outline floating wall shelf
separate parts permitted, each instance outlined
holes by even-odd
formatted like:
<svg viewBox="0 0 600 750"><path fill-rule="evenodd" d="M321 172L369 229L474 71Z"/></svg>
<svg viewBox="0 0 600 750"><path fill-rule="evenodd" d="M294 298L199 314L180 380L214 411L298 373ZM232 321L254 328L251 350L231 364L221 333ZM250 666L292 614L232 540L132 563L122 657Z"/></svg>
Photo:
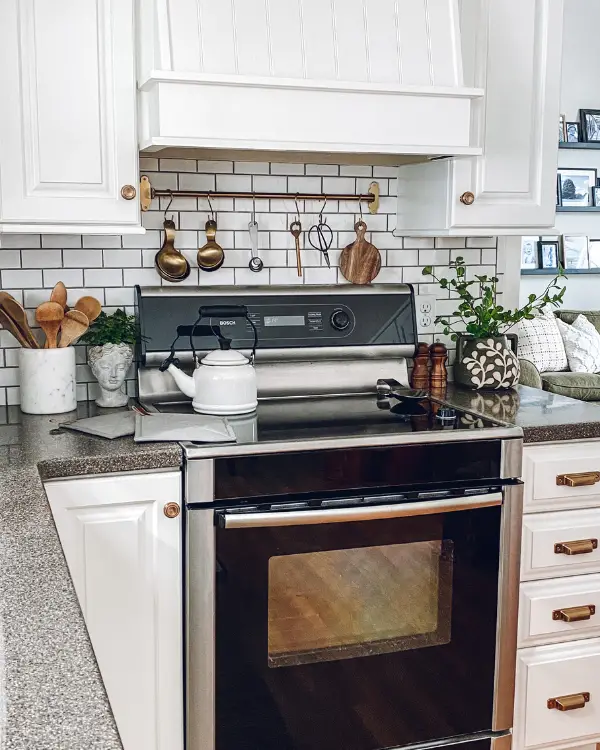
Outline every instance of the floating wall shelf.
<svg viewBox="0 0 600 750"><path fill-rule="evenodd" d="M556 213L568 213L591 212L600 212L600 206L556 206Z"/></svg>
<svg viewBox="0 0 600 750"><path fill-rule="evenodd" d="M521 269L521 276L535 275L544 276L556 276L558 272L557 269ZM600 268L592 268L588 269L564 269L564 276L592 274L600 274Z"/></svg>
<svg viewBox="0 0 600 750"><path fill-rule="evenodd" d="M600 150L600 141L595 142L571 142L559 143L559 149L592 149Z"/></svg>

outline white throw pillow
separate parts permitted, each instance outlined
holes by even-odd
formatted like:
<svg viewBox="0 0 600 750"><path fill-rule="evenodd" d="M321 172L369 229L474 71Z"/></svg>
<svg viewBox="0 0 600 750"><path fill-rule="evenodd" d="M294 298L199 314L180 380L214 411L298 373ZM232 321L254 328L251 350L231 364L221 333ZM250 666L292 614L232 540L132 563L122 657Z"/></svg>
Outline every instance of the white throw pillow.
<svg viewBox="0 0 600 750"><path fill-rule="evenodd" d="M558 319L559 329L563 338L571 372L588 373L595 373L600 372L600 336L593 325L583 315L579 315L571 326Z"/></svg>
<svg viewBox="0 0 600 750"><path fill-rule="evenodd" d="M551 313L542 315L531 320L524 320L520 322L518 332L518 358L531 361L540 372L554 372L567 370L569 365L562 336L558 326L556 317Z"/></svg>

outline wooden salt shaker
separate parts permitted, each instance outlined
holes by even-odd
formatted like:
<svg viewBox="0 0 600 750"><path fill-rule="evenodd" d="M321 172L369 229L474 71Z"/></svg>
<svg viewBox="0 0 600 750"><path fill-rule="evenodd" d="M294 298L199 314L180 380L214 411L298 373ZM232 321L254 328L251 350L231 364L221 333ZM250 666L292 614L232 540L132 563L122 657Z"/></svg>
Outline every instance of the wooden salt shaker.
<svg viewBox="0 0 600 750"><path fill-rule="evenodd" d="M447 372L446 363L448 358L447 347L442 343L437 342L431 345L429 351L432 364L430 379L430 389L432 397L444 398L446 394L447 382Z"/></svg>
<svg viewBox="0 0 600 750"><path fill-rule="evenodd" d="M424 343L418 343L417 350L413 362L413 368L411 378L411 387L416 390L429 390L430 383L429 366L430 357L428 344Z"/></svg>

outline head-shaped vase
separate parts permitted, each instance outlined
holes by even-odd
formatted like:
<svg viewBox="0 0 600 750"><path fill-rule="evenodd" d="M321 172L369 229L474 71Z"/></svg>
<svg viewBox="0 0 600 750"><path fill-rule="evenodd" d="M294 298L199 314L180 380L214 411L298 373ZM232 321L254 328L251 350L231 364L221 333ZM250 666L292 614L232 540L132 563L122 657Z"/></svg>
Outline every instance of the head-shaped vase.
<svg viewBox="0 0 600 750"><path fill-rule="evenodd" d="M93 346L88 349L88 363L100 387L100 397L96 400L96 404L101 407L119 407L124 406L129 402L124 385L125 378L133 360L133 348L128 344L106 344L102 346Z"/></svg>

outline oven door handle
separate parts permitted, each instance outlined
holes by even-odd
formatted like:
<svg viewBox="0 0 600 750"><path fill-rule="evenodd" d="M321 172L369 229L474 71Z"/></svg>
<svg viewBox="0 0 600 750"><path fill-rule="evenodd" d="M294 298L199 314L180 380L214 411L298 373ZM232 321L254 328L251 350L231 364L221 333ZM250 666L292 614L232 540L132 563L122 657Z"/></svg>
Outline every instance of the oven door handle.
<svg viewBox="0 0 600 750"><path fill-rule="evenodd" d="M497 506L502 504L502 492L464 497L441 499L402 504L398 503L366 507L356 507L310 510L298 510L278 512L219 513L219 525L226 529L235 529L311 525L375 520L430 515Z"/></svg>

